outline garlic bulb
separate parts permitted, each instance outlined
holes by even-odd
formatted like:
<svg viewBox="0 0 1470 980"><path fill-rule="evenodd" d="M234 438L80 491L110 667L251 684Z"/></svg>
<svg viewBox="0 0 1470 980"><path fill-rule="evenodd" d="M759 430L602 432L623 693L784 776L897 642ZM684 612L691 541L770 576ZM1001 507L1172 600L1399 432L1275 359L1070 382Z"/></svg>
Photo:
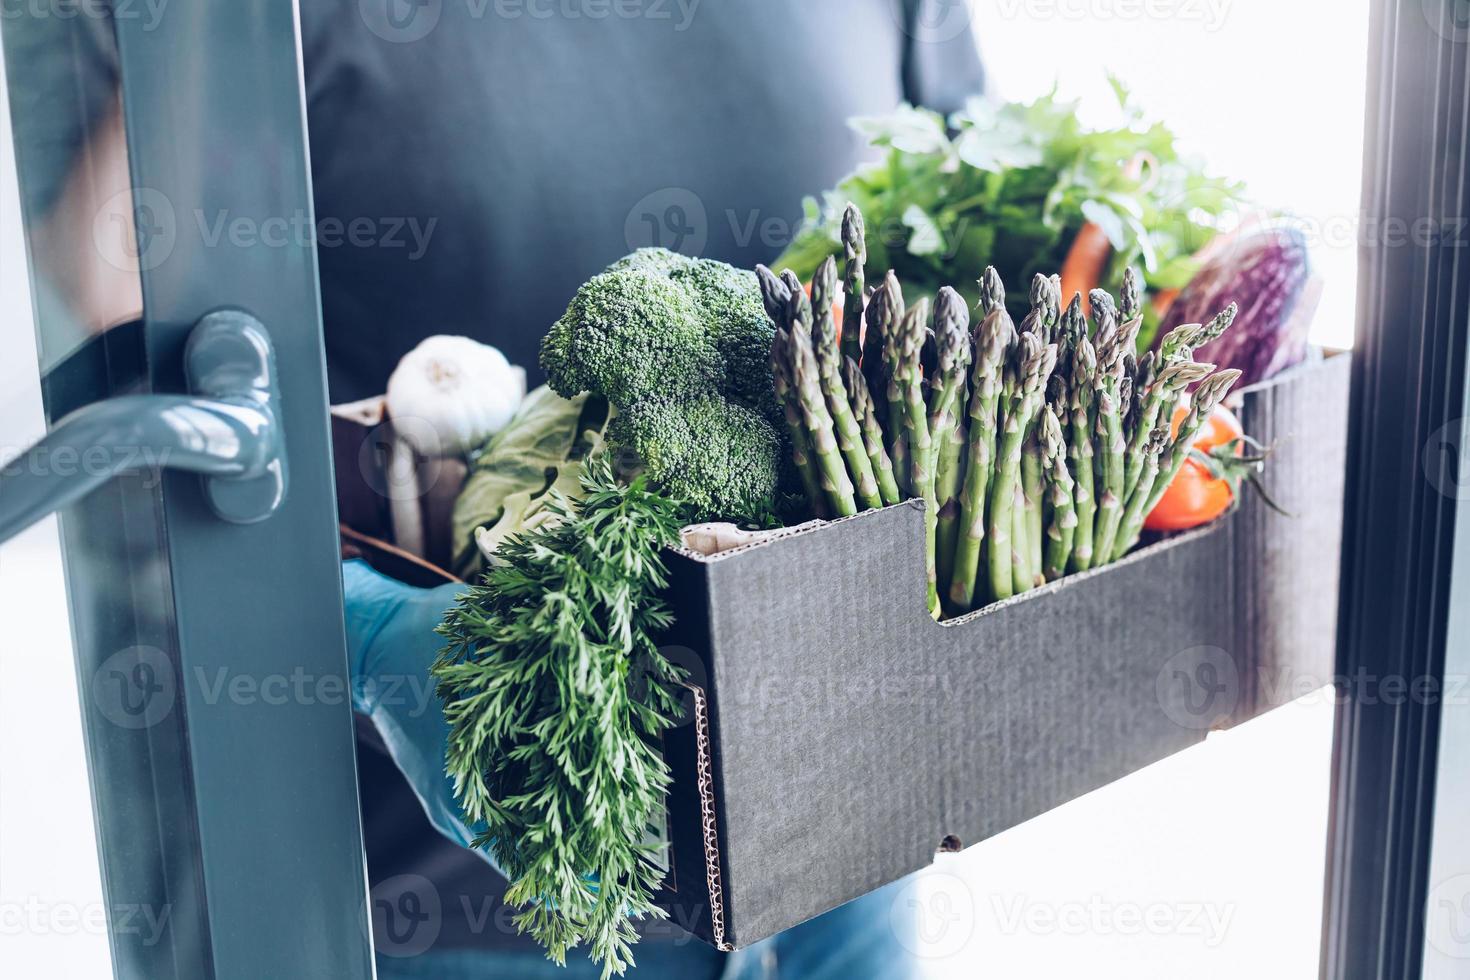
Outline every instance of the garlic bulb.
<svg viewBox="0 0 1470 980"><path fill-rule="evenodd" d="M395 429L422 457L440 457L468 453L510 422L526 393L526 371L512 366L498 349L463 336L430 336L402 358L389 379L386 396L388 412Z"/></svg>

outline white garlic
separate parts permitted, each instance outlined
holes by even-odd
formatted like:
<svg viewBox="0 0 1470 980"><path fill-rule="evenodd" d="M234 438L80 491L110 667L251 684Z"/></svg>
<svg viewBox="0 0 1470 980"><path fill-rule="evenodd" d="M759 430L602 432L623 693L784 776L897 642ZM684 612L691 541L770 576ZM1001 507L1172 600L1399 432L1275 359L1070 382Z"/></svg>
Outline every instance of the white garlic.
<svg viewBox="0 0 1470 980"><path fill-rule="evenodd" d="M510 422L526 393L526 376L523 368L513 367L498 349L463 336L430 336L402 358L389 379L386 396L388 412L396 430L422 457L441 457L468 453Z"/></svg>

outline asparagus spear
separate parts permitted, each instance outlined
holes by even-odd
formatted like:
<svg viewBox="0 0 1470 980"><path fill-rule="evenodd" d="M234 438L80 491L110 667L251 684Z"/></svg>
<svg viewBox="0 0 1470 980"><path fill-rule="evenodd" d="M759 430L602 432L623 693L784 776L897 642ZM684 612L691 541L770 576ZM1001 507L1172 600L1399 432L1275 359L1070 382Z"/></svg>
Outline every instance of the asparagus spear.
<svg viewBox="0 0 1470 980"><path fill-rule="evenodd" d="M993 266L987 266L979 282L979 306L981 313L981 323L996 307L1003 307L1005 303L1005 291L1004 286L998 273Z"/></svg>
<svg viewBox="0 0 1470 980"><path fill-rule="evenodd" d="M775 394L782 411L792 449L792 461L797 470L808 500L817 516L824 516L828 511L828 497L822 486L819 472L812 454L811 442L802 420L800 402L795 392L790 373L785 329L788 313L789 291L783 282L765 266L759 265L756 270L767 315L775 325L770 360Z"/></svg>
<svg viewBox="0 0 1470 980"><path fill-rule="evenodd" d="M1044 378L1055 365L1055 345L1043 345L1034 333L1021 333L1016 361L1010 373L1008 400L998 440L995 476L992 483L987 533L989 537L988 562L993 596L998 599L1007 598L1030 587L1030 581L1016 581L1013 572L1017 557L1015 552L1025 541L1017 541L1013 528L1015 523L1015 497L1019 484L1023 442L1034 411L1034 403L1041 393ZM1026 556L1022 555L1019 562L1026 565Z"/></svg>
<svg viewBox="0 0 1470 980"><path fill-rule="evenodd" d="M1033 332L1043 344L1052 342L1053 331L1060 318L1060 298L1058 285L1042 273L1037 273L1032 279L1029 296L1031 308L1019 327L1020 333Z"/></svg>
<svg viewBox="0 0 1470 980"><path fill-rule="evenodd" d="M1132 452L1133 440L1138 433L1142 409L1148 390L1157 376L1155 352L1149 351L1139 358L1134 372L1132 388L1133 396L1129 411L1125 417L1125 434L1129 440L1130 452L1125 469L1125 475L1133 464ZM1129 488L1125 479L1125 500Z"/></svg>
<svg viewBox="0 0 1470 980"><path fill-rule="evenodd" d="M1147 502L1159 474L1160 457L1169 443L1169 426L1161 425L1151 433L1141 449L1142 454L1136 491L1129 499L1123 515L1120 533L1110 560L1116 561L1129 551L1140 534L1143 522L1147 515Z"/></svg>
<svg viewBox="0 0 1470 980"><path fill-rule="evenodd" d="M867 258L864 220L861 212L853 203L848 203L844 213L841 232L844 249L844 274L845 296L841 343L842 354L859 362L863 355L863 337L865 282L865 265Z"/></svg>
<svg viewBox="0 0 1470 980"><path fill-rule="evenodd" d="M1130 357L1134 356L1138 337L1142 327L1143 321L1141 316L1136 316L1132 318L1124 318L1119 320L1120 326L1120 337L1119 342L1120 350Z"/></svg>
<svg viewBox="0 0 1470 980"><path fill-rule="evenodd" d="M835 425L822 390L814 343L815 317L813 307L799 278L791 269L784 269L780 276L788 297L786 319L789 337L788 350L792 383L802 410L802 419L811 440L821 483L837 516L848 516L856 512L855 491L835 435Z"/></svg>
<svg viewBox="0 0 1470 980"><path fill-rule="evenodd" d="M1135 493L1143 457L1143 442L1159 423L1160 413L1171 422L1175 403L1185 387L1200 380L1213 369L1213 365L1196 365L1190 360L1195 349L1221 336L1233 322L1238 312L1237 304L1231 303L1207 324L1186 324L1176 328L1164 337L1157 354L1151 353L1139 370L1137 418L1132 430L1125 474L1125 501ZM1182 375L1175 370L1180 364L1188 366ZM1169 384L1159 387L1167 375Z"/></svg>
<svg viewBox="0 0 1470 980"><path fill-rule="evenodd" d="M1203 329L1203 324L1191 323L1177 326L1171 330L1160 340L1157 350L1161 366L1188 359L1192 356L1193 340Z"/></svg>
<svg viewBox="0 0 1470 980"><path fill-rule="evenodd" d="M884 382L883 348L887 331L887 302L889 295L885 281L871 288L864 310L864 328L862 336L862 353L859 362L864 372L870 391L880 390Z"/></svg>
<svg viewBox="0 0 1470 980"><path fill-rule="evenodd" d="M1017 594L1028 591L1035 586L1034 577L1040 566L1032 566L1032 530L1024 487L1025 481L1026 448L1023 442L1021 470L1012 490L1012 547L1011 551L1013 588Z"/></svg>
<svg viewBox="0 0 1470 980"><path fill-rule="evenodd" d="M1042 483L1039 451L1035 435L1036 415L1034 410L1023 438L1021 476L1017 488L1013 575L1017 588L1030 587L1041 573L1042 557ZM1051 344L1060 318L1059 301L1059 280L1037 273L1030 282L1030 308L1020 327L1021 333L1033 333L1043 345ZM1043 378L1043 394L1048 379Z"/></svg>
<svg viewBox="0 0 1470 980"><path fill-rule="evenodd" d="M897 403L896 416L902 424L907 446L909 470L909 491L922 498L925 504L926 550L929 578L929 604L931 612L938 613L938 600L934 547L937 519L934 471L935 457L924 390L922 367L922 349L926 340L929 305L927 298L922 298L907 310L889 347L889 358L891 365L890 400Z"/></svg>
<svg viewBox="0 0 1470 980"><path fill-rule="evenodd" d="M853 412L862 433L863 443L876 479L883 505L898 504L903 498L896 479L893 466L885 447L882 429L869 388L857 362L850 357L844 359L843 368L844 379L851 401Z"/></svg>
<svg viewBox="0 0 1470 980"><path fill-rule="evenodd" d="M1121 557L1136 543L1148 514L1154 509L1189 457L1198 433L1225 395L1242 374L1239 370L1229 369L1214 374L1203 381L1195 391L1190 409L1172 440L1168 439L1170 424L1161 422L1157 431L1160 437L1159 451L1155 455L1155 475L1147 491L1142 476L1134 498L1129 503L1129 515L1114 551L1115 557Z"/></svg>
<svg viewBox="0 0 1470 980"><path fill-rule="evenodd" d="M1238 313L1238 304L1232 302L1228 306L1200 328L1193 338L1190 353L1219 338L1232 324Z"/></svg>
<svg viewBox="0 0 1470 980"><path fill-rule="evenodd" d="M1073 296L1066 309L1061 315L1059 327L1060 342L1067 351L1075 351L1081 340L1087 337L1087 325L1081 293L1077 292ZM1071 362L1061 360L1059 355L1059 364Z"/></svg>
<svg viewBox="0 0 1470 980"><path fill-rule="evenodd" d="M868 296L864 309L863 353L859 363L870 393L874 397L876 414L887 440L890 430L887 398L887 381L883 350L887 329L888 293L883 282L867 288ZM901 470L896 470L896 478L902 488L906 475ZM886 451L891 451L891 443L885 441Z"/></svg>
<svg viewBox="0 0 1470 980"><path fill-rule="evenodd" d="M1021 498L1025 519L1022 525L1025 535L1024 565L1018 565L1014 571L1016 583L1027 581L1029 587L1039 584L1037 580L1043 573L1044 551L1044 531L1043 498L1045 486L1039 426L1033 417L1029 434L1023 444L1021 475Z"/></svg>
<svg viewBox="0 0 1470 980"><path fill-rule="evenodd" d="M1127 322L1139 317L1142 311L1142 300L1143 288L1141 278L1133 267L1129 266L1125 269L1118 307L1118 316L1120 320Z"/></svg>
<svg viewBox="0 0 1470 980"><path fill-rule="evenodd" d="M1056 341L1060 322L1061 311L1061 291L1060 276L1054 274L1046 279L1046 291L1043 304L1044 332L1041 339L1046 343L1052 343Z"/></svg>
<svg viewBox="0 0 1470 980"><path fill-rule="evenodd" d="M789 363L786 351L787 334L783 328L778 328L773 337L771 364L775 393L781 407L792 449L792 461L798 472L808 501L817 517L827 515L829 501L825 491L813 456L811 443L802 421L799 399L795 396L789 372Z"/></svg>
<svg viewBox="0 0 1470 980"><path fill-rule="evenodd" d="M1066 308L1060 313L1056 334L1058 349L1057 367L1049 383L1047 398L1063 427L1064 436L1070 432L1072 390L1075 383L1073 375L1077 347L1087 336L1087 323L1080 293L1075 293ZM1065 457L1070 461L1072 457L1069 451Z"/></svg>
<svg viewBox="0 0 1470 980"><path fill-rule="evenodd" d="M1074 541L1077 519L1073 501L1074 482L1068 470L1065 454L1066 446L1060 422L1052 406L1043 407L1040 427L1043 462L1047 476L1051 514L1047 532L1047 542L1043 575L1048 582L1065 575Z"/></svg>
<svg viewBox="0 0 1470 980"><path fill-rule="evenodd" d="M813 275L811 286L811 303L814 321L814 340L817 333L828 332L822 321L832 321L838 278L835 258L828 256L819 265ZM830 331L836 344L836 329L834 324Z"/></svg>
<svg viewBox="0 0 1470 980"><path fill-rule="evenodd" d="M799 330L811 336L815 323L815 316L813 307L799 278L791 269L784 269L780 275L782 282L786 287L788 297L788 327L794 335Z"/></svg>
<svg viewBox="0 0 1470 980"><path fill-rule="evenodd" d="M872 299L879 315L877 357L871 372L865 367L871 391L884 391L887 416L888 451L901 489L906 496L916 495L917 490L912 486L908 435L904 420L907 409L900 387L894 380L894 373L901 354L900 334L906 313L901 287L895 274L890 269L883 285ZM883 387L877 389L874 378L875 374ZM869 332L873 333L874 322L869 320Z"/></svg>
<svg viewBox="0 0 1470 980"><path fill-rule="evenodd" d="M1128 418L1133 414L1134 400L1134 382L1137 372L1137 361L1133 350L1129 349L1124 353L1122 374L1119 387L1119 410L1122 421L1126 443Z"/></svg>
<svg viewBox="0 0 1470 980"><path fill-rule="evenodd" d="M1238 312L1237 304L1231 303L1207 324L1183 324L1173 329L1160 341L1158 352L1160 365L1191 359L1196 349L1222 335L1232 323Z"/></svg>
<svg viewBox="0 0 1470 980"><path fill-rule="evenodd" d="M938 367L938 345L936 333L931 324L925 327L924 341L921 347L920 367L926 410L932 414L937 406L938 389L931 384Z"/></svg>
<svg viewBox="0 0 1470 980"><path fill-rule="evenodd" d="M1123 438L1120 408L1121 383L1124 366L1123 337L1111 308L1101 304L1094 298L1093 311L1098 315L1099 323L1096 342L1098 365L1094 383L1097 412L1095 429L1098 437L1098 509L1095 517L1093 559L1105 561L1110 554L1122 514L1126 445Z"/></svg>
<svg viewBox="0 0 1470 980"><path fill-rule="evenodd" d="M1124 501L1131 499L1139 482L1144 456L1144 445L1160 422L1160 414L1166 407L1172 416L1173 405L1179 394L1190 385L1202 380L1214 369L1213 365L1185 360L1166 365L1159 371L1156 379L1140 395L1138 418L1128 450L1124 490Z"/></svg>
<svg viewBox="0 0 1470 980"><path fill-rule="evenodd" d="M814 323L812 339L822 392L833 421L837 442L855 487L857 503L862 510L883 507L883 501L859 425L853 415L847 389L842 376L842 355L839 350L836 325L833 315L833 302L837 285L837 271L835 259L829 256L819 265L812 282L812 300Z"/></svg>
<svg viewBox="0 0 1470 980"><path fill-rule="evenodd" d="M1003 293L992 292L989 310L978 327L969 408L968 459L962 494L962 507L949 593L950 602L959 612L974 608L977 575L985 533L986 501L995 466L997 407L1001 392L1004 360L1017 339L1014 325L1004 306Z"/></svg>
<svg viewBox="0 0 1470 980"><path fill-rule="evenodd" d="M799 287L791 299L789 319L791 326L783 340L790 362L790 377L800 405L803 423L810 437L815 456L820 483L827 495L833 512L840 517L855 514L857 509L853 486L834 432L834 424L824 396L810 329L812 317L809 300Z"/></svg>
<svg viewBox="0 0 1470 980"><path fill-rule="evenodd" d="M1096 507L1094 484L1093 400L1096 357L1091 340L1086 336L1085 331L1073 351L1070 410L1070 440L1068 452L1074 478L1074 507L1078 521L1070 563L1073 571L1084 571L1091 567L1093 558L1094 518Z"/></svg>
<svg viewBox="0 0 1470 980"><path fill-rule="evenodd" d="M951 578L961 509L959 497L964 474L966 435L960 420L966 404L968 370L973 356L969 330L970 314L964 299L952 287L942 287L936 299L935 322L938 345L938 361L930 389L937 393L930 417L931 437L936 455L935 474L935 494L938 506L935 545L935 565L938 586L947 592Z"/></svg>
<svg viewBox="0 0 1470 980"><path fill-rule="evenodd" d="M1188 415L1183 419L1168 449L1168 458L1161 457L1160 478L1149 493L1143 512L1144 518L1155 507L1187 459L1199 431L1243 372L1235 369L1227 369L1208 376L1195 390Z"/></svg>

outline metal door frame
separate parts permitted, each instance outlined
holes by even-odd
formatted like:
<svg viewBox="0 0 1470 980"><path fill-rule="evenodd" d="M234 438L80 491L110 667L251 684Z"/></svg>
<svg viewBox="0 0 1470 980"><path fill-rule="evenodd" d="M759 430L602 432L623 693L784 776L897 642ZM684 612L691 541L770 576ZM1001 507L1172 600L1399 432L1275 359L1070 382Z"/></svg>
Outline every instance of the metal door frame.
<svg viewBox="0 0 1470 980"><path fill-rule="evenodd" d="M263 322L274 343L290 482L284 503L271 518L249 526L223 522L210 510L198 476L164 472L160 500L176 641L174 714L187 720L182 743L148 759L158 786L137 788L144 811L125 817L100 804L98 764L107 754L89 746L106 879L152 897L175 874L173 850L197 847L198 881L186 870L166 895L191 907L173 910L183 932L170 951L122 955L114 923L114 960L118 976L207 975L216 978L365 978L373 976L370 919L356 772L315 244L312 234L244 241L208 234L219 215L314 229L297 7L294 0L180 0L155 19L113 18L136 221L141 226L140 201L165 204L169 253L142 264L143 345L153 392L183 393L184 343L198 321L223 307L245 310ZM89 742L124 738L85 709ZM136 821L123 840L105 831L108 820ZM140 239L158 230L138 227Z"/></svg>
<svg viewBox="0 0 1470 980"><path fill-rule="evenodd" d="M1450 976L1436 971L1450 960L1470 955L1470 937L1443 933L1442 913L1470 915L1470 879L1464 838L1470 787L1470 707L1461 688L1470 667L1470 522L1463 502L1470 498L1466 345L1470 313L1470 238L1464 228L1470 202L1470 24L1454 20L1455 0L1375 0L1372 12L1362 212L1366 234L1361 248L1357 339L1354 351L1339 636L1339 676L1352 684L1337 716L1321 968L1323 978Z"/></svg>

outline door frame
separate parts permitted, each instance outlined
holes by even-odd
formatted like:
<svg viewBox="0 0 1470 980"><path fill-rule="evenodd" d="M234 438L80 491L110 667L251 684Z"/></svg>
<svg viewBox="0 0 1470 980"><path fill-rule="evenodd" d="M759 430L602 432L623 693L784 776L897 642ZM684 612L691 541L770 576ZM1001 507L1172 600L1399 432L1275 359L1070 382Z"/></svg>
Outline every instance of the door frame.
<svg viewBox="0 0 1470 980"><path fill-rule="evenodd" d="M1460 682L1470 673L1470 486L1466 344L1470 313L1470 265L1462 216L1470 203L1470 26L1453 20L1454 0L1377 0L1372 4L1362 212L1357 338L1354 350L1339 630L1339 683L1345 685L1336 724L1321 967L1323 978L1450 976L1436 971L1450 958L1470 956L1470 938L1445 934L1442 901L1459 898L1452 914L1470 911L1470 868L1464 843L1465 805L1470 799L1470 713Z"/></svg>
<svg viewBox="0 0 1470 980"><path fill-rule="evenodd" d="M264 228L314 229L298 16L295 0L170 4L157 19L109 18L125 126L134 223L143 246L143 201L167 232L167 253L138 256L144 315L135 341L112 330L112 349L141 348L142 390L184 393L184 345L200 319L224 307L245 310L263 323L273 342L290 487L275 514L255 524L227 524L212 512L199 477L165 470L154 498L138 496L118 479L61 518L104 884L112 917L131 904L163 902L172 935L153 949L135 948L117 920L109 923L117 976L366 979L375 974L358 790L314 234L267 237ZM173 700L137 731L124 730L96 702L95 669L130 651L110 648L80 622L117 621L140 603L172 612L170 652L153 651L149 677L166 670L172 683L149 684ZM165 569L148 584L97 588L98 563L79 547L83 534L114 533L109 549L128 553L124 526L108 531L107 513L147 513L156 499L157 522L145 521L140 543L161 546ZM257 229L252 237L213 233L238 217ZM82 386L93 401L116 392L104 376ZM22 79L11 65L11 102Z"/></svg>

